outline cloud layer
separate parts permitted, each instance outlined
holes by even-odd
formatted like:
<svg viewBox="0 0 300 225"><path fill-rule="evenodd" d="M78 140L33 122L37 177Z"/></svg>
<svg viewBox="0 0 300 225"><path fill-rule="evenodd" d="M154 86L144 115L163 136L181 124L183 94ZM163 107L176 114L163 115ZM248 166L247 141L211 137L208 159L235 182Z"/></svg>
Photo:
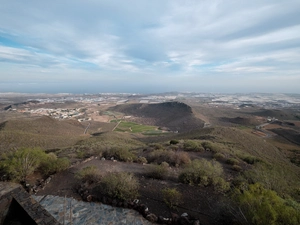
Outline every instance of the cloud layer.
<svg viewBox="0 0 300 225"><path fill-rule="evenodd" d="M146 92L165 91L230 92L300 92L300 1L296 0L281 1L277 0L251 1L217 0L161 1L131 0L127 1L91 0L43 1L33 0L28 2L12 1L3 1L0 6L0 91L18 91L15 84L22 83L33 91L32 83L38 84L47 83L45 91L50 91L54 87L61 87L52 91L89 92L116 91Z"/></svg>

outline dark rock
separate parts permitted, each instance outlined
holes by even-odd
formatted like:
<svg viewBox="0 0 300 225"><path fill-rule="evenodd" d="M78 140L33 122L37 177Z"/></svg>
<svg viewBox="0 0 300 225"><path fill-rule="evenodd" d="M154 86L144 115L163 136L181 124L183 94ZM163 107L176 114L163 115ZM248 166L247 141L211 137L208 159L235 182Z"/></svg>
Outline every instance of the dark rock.
<svg viewBox="0 0 300 225"><path fill-rule="evenodd" d="M115 207L116 205L117 207L118 201L115 199L113 199L111 203L111 205Z"/></svg>
<svg viewBox="0 0 300 225"><path fill-rule="evenodd" d="M173 222L173 224L177 224L177 223L179 216L179 215L175 213L171 213L171 217Z"/></svg>
<svg viewBox="0 0 300 225"><path fill-rule="evenodd" d="M154 214L151 213L147 215L146 218L147 220L154 223L158 221L158 217Z"/></svg>
<svg viewBox="0 0 300 225"><path fill-rule="evenodd" d="M159 215L157 222L161 224L171 224L172 223L172 219L171 218L167 218L160 216Z"/></svg>
<svg viewBox="0 0 300 225"><path fill-rule="evenodd" d="M178 224L181 225L191 225L194 223L192 222L187 218L189 217L183 216L178 219Z"/></svg>
<svg viewBox="0 0 300 225"><path fill-rule="evenodd" d="M143 216L147 216L145 215L149 214L149 210L147 206L144 204L140 204L137 209Z"/></svg>
<svg viewBox="0 0 300 225"><path fill-rule="evenodd" d="M91 202L93 199L92 195L88 195L86 199L87 199L88 202Z"/></svg>
<svg viewBox="0 0 300 225"><path fill-rule="evenodd" d="M193 225L201 225L199 220L197 220L193 222Z"/></svg>
<svg viewBox="0 0 300 225"><path fill-rule="evenodd" d="M118 201L117 206L118 207L122 207L124 205L122 201Z"/></svg>

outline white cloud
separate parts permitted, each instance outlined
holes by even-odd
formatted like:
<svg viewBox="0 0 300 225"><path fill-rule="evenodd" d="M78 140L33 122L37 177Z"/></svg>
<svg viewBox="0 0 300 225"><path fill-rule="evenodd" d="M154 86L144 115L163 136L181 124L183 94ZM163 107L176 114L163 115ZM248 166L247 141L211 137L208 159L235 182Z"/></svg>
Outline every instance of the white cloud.
<svg viewBox="0 0 300 225"><path fill-rule="evenodd" d="M4 69L0 69L0 81L4 80L4 73L13 75L11 79L37 79L52 80L73 79L78 81L88 79L101 81L109 79L114 80L136 80L147 85L151 79L160 79L166 87L170 76L174 77L178 87L183 86L196 88L195 81L200 79L206 83L213 82L210 77L229 79L238 74L240 80L261 77L269 78L278 77L291 83L297 80L300 69L299 47L300 43L300 2L292 0L282 2L278 0L254 1L213 0L209 1L200 0L178 1L148 1L144 0L116 1L83 1L77 0L69 1L53 1L43 2L35 0L26 3L7 1L0 4L0 61ZM17 69L25 66L26 70ZM248 82L250 86L256 83Z"/></svg>

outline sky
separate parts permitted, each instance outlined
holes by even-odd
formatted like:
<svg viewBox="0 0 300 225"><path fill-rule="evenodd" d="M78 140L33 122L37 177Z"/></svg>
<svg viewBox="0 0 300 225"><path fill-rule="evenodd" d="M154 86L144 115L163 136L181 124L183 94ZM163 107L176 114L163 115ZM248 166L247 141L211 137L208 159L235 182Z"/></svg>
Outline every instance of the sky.
<svg viewBox="0 0 300 225"><path fill-rule="evenodd" d="M292 0L152 0L53 0L49 1L33 0L24 1L10 0L0 0L0 92L75 93L127 92L132 93L151 93L175 91L189 92L230 93L266 92L271 93L300 93L300 0Z"/></svg>

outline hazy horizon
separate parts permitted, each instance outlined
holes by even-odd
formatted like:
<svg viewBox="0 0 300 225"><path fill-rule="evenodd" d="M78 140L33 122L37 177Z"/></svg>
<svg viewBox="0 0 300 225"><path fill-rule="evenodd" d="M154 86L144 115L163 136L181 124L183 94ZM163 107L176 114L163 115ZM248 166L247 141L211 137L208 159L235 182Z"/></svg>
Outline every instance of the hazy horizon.
<svg viewBox="0 0 300 225"><path fill-rule="evenodd" d="M37 0L26 2L3 1L0 6L0 92L53 93L69 92L76 93L124 92L129 93L159 93L171 91L213 93L300 93L300 1L289 0L285 1L273 0L262 1L256 0L250 2L213 0L209 1L199 1L191 0L183 2L167 0L163 1L132 0L128 1L86 1L74 0L41 2Z"/></svg>

